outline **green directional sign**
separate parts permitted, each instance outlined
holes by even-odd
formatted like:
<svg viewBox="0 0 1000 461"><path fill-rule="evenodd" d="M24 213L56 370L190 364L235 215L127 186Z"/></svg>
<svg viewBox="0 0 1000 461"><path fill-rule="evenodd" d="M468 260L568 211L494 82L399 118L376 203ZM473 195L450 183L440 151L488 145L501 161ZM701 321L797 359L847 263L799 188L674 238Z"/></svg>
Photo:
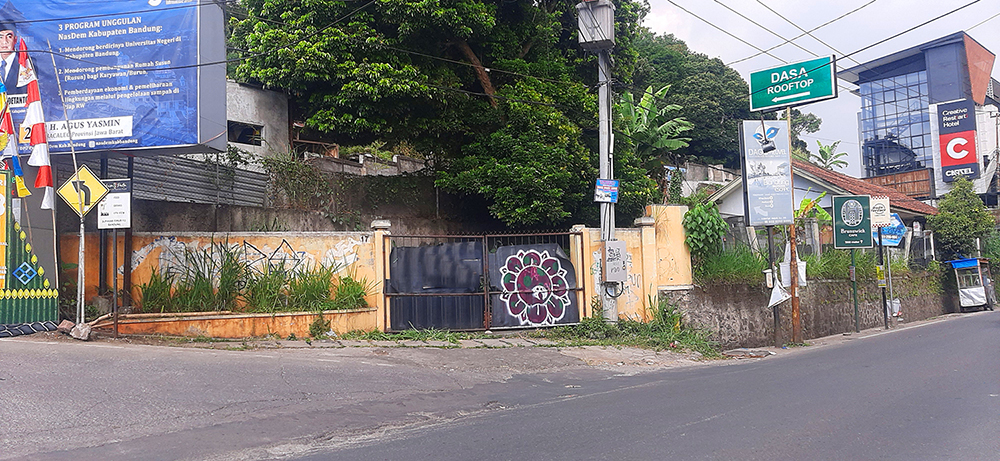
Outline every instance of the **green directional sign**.
<svg viewBox="0 0 1000 461"><path fill-rule="evenodd" d="M750 111L765 111L788 107L796 106L837 97L835 60L832 55L780 66L751 73L749 82L750 90Z"/></svg>
<svg viewBox="0 0 1000 461"><path fill-rule="evenodd" d="M873 244L871 230L870 195L855 195L851 196L833 196L833 217L834 247L838 249L861 248L871 248Z"/></svg>

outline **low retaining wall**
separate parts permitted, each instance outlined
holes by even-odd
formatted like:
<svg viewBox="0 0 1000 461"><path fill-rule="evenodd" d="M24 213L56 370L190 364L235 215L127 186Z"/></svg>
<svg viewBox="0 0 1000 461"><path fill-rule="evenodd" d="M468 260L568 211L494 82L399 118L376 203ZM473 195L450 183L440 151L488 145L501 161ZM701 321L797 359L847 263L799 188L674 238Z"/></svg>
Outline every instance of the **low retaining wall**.
<svg viewBox="0 0 1000 461"><path fill-rule="evenodd" d="M318 315L314 312L295 312L291 313L259 314L197 313L185 314L166 314L159 316L139 315L120 319L118 329L120 334L158 334L176 336L199 336L235 339L275 335L284 338L294 335L300 338L309 337L309 328ZM370 331L376 329L377 321L376 308L323 312L324 319L330 321L330 329L339 334L355 330ZM94 327L108 331L114 326L109 322L104 322Z"/></svg>
<svg viewBox="0 0 1000 461"><path fill-rule="evenodd" d="M671 300L683 311L686 324L701 326L712 332L712 338L720 343L724 348L769 346L774 344L774 323L772 309L767 307L771 291L763 286L733 285L715 285L711 286L697 286L689 290L661 291L659 295ZM854 307L850 281L810 280L807 287L800 288L800 316L804 340L854 331ZM940 293L940 281L935 274L907 274L893 278L895 296L901 300L901 311L905 321L925 319L956 311L954 297ZM881 308L881 290L872 281L858 282L858 300L859 324L861 329L884 326L884 319ZM791 337L791 303L787 301L780 304L779 343L787 343Z"/></svg>

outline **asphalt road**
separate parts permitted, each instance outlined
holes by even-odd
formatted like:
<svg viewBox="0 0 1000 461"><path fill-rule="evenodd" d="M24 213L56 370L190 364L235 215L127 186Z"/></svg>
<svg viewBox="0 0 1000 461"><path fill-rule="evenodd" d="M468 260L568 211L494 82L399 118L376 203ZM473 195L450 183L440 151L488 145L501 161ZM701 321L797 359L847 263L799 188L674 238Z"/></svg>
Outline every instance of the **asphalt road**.
<svg viewBox="0 0 1000 461"><path fill-rule="evenodd" d="M769 358L654 370L614 365L595 367L553 348L527 348L463 350L366 348L232 351L32 339L0 340L0 459L146 460L363 459L839 459L1000 459L997 421L1000 408L1000 312L964 315L856 339L835 338Z"/></svg>
<svg viewBox="0 0 1000 461"><path fill-rule="evenodd" d="M632 460L875 460L1000 460L1000 312L971 315L806 351L786 357L719 367L692 368L597 381L578 381L574 387L554 391L527 379L511 383L496 399L505 410L438 425L388 433L370 443L350 448L330 447L300 460L344 459L537 460L625 459Z"/></svg>

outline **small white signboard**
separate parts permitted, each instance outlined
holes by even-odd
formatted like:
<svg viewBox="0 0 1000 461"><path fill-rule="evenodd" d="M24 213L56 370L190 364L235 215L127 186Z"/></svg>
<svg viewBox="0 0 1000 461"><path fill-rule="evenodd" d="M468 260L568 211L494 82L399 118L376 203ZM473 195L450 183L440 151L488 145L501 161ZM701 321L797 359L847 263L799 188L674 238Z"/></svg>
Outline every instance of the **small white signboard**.
<svg viewBox="0 0 1000 461"><path fill-rule="evenodd" d="M885 227L892 224L892 220L890 210L890 202L888 197L880 196L871 196L870 205L871 223L872 227Z"/></svg>
<svg viewBox="0 0 1000 461"><path fill-rule="evenodd" d="M127 229L131 227L131 179L104 179L100 180L109 191L102 201L98 203L98 229Z"/></svg>

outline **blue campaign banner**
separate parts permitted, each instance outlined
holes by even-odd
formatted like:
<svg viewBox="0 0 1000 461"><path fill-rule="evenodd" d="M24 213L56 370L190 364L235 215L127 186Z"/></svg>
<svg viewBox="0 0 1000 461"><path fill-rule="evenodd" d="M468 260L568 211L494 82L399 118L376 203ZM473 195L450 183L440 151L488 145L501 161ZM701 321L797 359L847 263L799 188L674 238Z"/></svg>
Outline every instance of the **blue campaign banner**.
<svg viewBox="0 0 1000 461"><path fill-rule="evenodd" d="M906 233L907 228L903 223L901 219L897 213L891 213L891 225L882 228L882 244L885 246L895 247L900 245ZM876 245L878 242L878 230L873 228L872 233L873 241Z"/></svg>
<svg viewBox="0 0 1000 461"><path fill-rule="evenodd" d="M3 2L0 12L0 74L10 96L12 116L20 134L19 150L23 153L30 152L30 127L21 127L31 99L27 94L30 72L20 66L22 53L29 57L38 77L38 95L44 115L49 149L51 153L69 153L71 137L76 152L139 149L190 145L198 143L198 32L199 4L196 0L88 1L19 0ZM13 51L8 39L13 34ZM24 49L18 46L23 39Z"/></svg>

